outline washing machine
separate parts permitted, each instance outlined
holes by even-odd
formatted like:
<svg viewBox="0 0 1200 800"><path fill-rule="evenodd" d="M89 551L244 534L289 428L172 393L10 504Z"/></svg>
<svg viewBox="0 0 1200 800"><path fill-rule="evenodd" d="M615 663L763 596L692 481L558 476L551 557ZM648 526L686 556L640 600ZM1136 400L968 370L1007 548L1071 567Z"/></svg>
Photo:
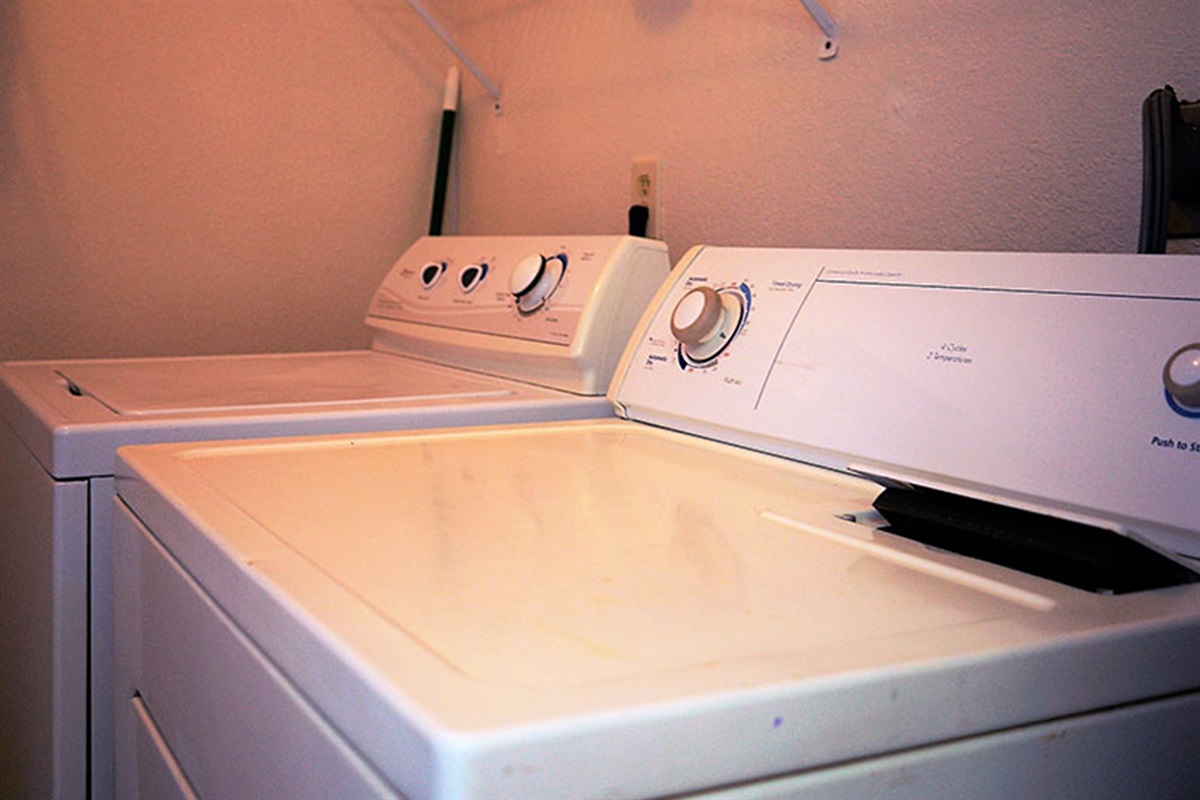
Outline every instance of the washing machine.
<svg viewBox="0 0 1200 800"><path fill-rule="evenodd" d="M373 346L365 351L182 358L9 363L0 365L0 528L4 543L0 581L5 593L0 661L0 796L74 798L111 796L111 507L114 452L121 444L323 432L353 431L611 416L604 392L633 326L671 266L665 244L626 236L514 236L510 237L424 237L396 262L370 303L366 321L373 331Z"/></svg>
<svg viewBox="0 0 1200 800"><path fill-rule="evenodd" d="M1194 257L773 250L702 247L689 252L662 287L631 339L609 393L620 418L470 428L122 448L117 469L117 777L120 797L467 798L1195 797L1200 790L1200 582L1200 270Z"/></svg>

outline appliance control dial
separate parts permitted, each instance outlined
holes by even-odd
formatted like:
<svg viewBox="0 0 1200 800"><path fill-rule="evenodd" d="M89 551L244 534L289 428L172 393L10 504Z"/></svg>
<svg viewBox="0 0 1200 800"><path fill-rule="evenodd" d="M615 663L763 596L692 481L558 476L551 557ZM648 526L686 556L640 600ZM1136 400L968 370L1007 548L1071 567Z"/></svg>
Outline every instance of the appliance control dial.
<svg viewBox="0 0 1200 800"><path fill-rule="evenodd" d="M1168 395L1182 407L1200 410L1200 342L1184 346L1171 355L1164 366L1163 381Z"/></svg>
<svg viewBox="0 0 1200 800"><path fill-rule="evenodd" d="M431 289L440 279L446 270L447 266L445 262L431 262L423 266L419 274L419 278L422 285L425 289Z"/></svg>
<svg viewBox="0 0 1200 800"><path fill-rule="evenodd" d="M560 254L546 257L539 254L531 254L521 259L515 266L510 276L510 290L517 302L518 309L523 313L531 313L544 305L558 287L565 273L567 262L566 254Z"/></svg>
<svg viewBox="0 0 1200 800"><path fill-rule="evenodd" d="M686 346L699 346L713 337L720 329L724 309L719 294L709 286L700 286L690 291L678 302L671 316L670 328L673 336Z"/></svg>
<svg viewBox="0 0 1200 800"><path fill-rule="evenodd" d="M679 300L671 314L670 327L672 335L679 341L681 354L686 361L694 365L701 365L714 359L727 347L737 333L745 315L745 304L742 293L736 289L715 290L709 286L698 286L688 292Z"/></svg>
<svg viewBox="0 0 1200 800"><path fill-rule="evenodd" d="M488 272L488 264L484 262L474 264L469 264L460 271L459 276L459 285L464 294L468 294L475 290L485 278Z"/></svg>

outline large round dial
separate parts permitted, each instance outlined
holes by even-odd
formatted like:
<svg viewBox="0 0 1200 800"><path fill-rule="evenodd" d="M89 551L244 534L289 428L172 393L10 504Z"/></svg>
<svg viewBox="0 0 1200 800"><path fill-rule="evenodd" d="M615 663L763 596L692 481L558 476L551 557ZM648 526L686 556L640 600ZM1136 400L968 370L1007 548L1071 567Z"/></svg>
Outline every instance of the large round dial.
<svg viewBox="0 0 1200 800"><path fill-rule="evenodd" d="M1163 371L1164 386L1169 396L1182 407L1191 410L1200 410L1200 341L1180 348L1168 358Z"/></svg>
<svg viewBox="0 0 1200 800"><path fill-rule="evenodd" d="M518 309L523 313L531 313L545 304L559 286L566 269L566 255L562 254L547 257L539 254L532 254L521 259L515 266L510 276L510 290L517 302Z"/></svg>
<svg viewBox="0 0 1200 800"><path fill-rule="evenodd" d="M679 302L672 313L670 327L673 336L683 344L689 346L700 346L719 331L724 311L720 296L715 290L707 286L701 286L688 292Z"/></svg>
<svg viewBox="0 0 1200 800"><path fill-rule="evenodd" d="M745 303L742 293L735 289L716 290L708 286L699 286L686 293L676 305L671 315L670 324L671 333L680 342L680 353L686 362L693 365L702 365L715 359L731 342L741 326L745 312Z"/></svg>

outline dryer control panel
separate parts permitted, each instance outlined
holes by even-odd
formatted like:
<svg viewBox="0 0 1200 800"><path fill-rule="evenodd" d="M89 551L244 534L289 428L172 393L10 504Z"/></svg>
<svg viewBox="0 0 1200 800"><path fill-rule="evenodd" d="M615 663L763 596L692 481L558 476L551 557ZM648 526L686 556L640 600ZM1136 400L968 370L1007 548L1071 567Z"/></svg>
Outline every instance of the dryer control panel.
<svg viewBox="0 0 1200 800"><path fill-rule="evenodd" d="M844 470L861 471L888 481L932 486L1154 535L1168 549L1200 553L1200 258L1167 256L732 249L699 247L687 253L631 340L611 397L625 416Z"/></svg>
<svg viewBox="0 0 1200 800"><path fill-rule="evenodd" d="M603 394L632 328L670 269L669 255L663 242L627 236L512 236L504 237L423 237L401 256L375 294L366 320L376 331L376 348L419 357L450 365L587 394Z"/></svg>

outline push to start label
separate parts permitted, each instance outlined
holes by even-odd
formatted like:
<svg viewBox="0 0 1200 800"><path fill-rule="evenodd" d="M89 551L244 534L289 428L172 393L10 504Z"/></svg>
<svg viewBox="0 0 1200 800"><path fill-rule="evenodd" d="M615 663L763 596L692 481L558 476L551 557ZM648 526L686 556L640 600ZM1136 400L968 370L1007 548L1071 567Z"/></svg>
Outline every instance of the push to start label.
<svg viewBox="0 0 1200 800"><path fill-rule="evenodd" d="M1151 436L1151 444L1156 447L1166 449L1170 449L1187 452L1200 456L1200 440L1186 440L1167 437Z"/></svg>

